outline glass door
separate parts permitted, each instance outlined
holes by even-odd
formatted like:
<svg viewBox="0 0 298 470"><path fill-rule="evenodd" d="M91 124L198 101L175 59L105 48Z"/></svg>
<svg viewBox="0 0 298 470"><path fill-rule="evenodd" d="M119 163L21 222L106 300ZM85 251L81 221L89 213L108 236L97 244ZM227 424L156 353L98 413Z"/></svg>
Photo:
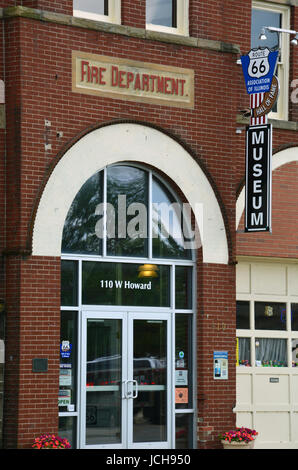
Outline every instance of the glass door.
<svg viewBox="0 0 298 470"><path fill-rule="evenodd" d="M82 335L82 373L81 377L82 389L81 412L81 447L100 448L124 448L124 428L123 385L126 381L123 352L126 346L124 332L126 320L124 315L111 313L100 315L96 313L88 313L83 316Z"/></svg>
<svg viewBox="0 0 298 470"><path fill-rule="evenodd" d="M170 314L112 313L87 312L83 315L82 336L82 356L81 379L82 386L81 403L81 448L171 448L171 425L174 411L171 390L172 369L171 365Z"/></svg>
<svg viewBox="0 0 298 470"><path fill-rule="evenodd" d="M171 378L170 323L168 314L154 314L140 315L140 313L130 313L129 318L128 365L132 399L128 400L128 415L130 424L128 430L128 447L143 448L169 448L171 439L170 426L173 411L171 403Z"/></svg>

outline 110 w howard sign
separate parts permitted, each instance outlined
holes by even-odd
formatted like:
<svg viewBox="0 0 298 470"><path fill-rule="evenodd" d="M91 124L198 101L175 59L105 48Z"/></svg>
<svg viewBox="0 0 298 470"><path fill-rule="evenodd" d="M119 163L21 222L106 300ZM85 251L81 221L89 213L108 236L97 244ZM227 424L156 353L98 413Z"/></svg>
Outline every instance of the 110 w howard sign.
<svg viewBox="0 0 298 470"><path fill-rule="evenodd" d="M271 231L271 196L272 174L271 162L272 156L272 139L271 124L265 125L253 126L247 127L246 138L246 173L245 216L245 232L266 231Z"/></svg>

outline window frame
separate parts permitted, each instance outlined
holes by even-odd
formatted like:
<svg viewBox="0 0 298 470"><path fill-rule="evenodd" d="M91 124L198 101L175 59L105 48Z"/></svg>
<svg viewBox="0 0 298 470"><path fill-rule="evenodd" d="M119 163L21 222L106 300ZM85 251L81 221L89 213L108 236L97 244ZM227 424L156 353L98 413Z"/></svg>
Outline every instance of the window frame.
<svg viewBox="0 0 298 470"><path fill-rule="evenodd" d="M282 60L278 59L278 65L277 63L279 84L280 88L277 103L277 111L275 112L271 111L268 115L269 119L288 120L289 106L289 65L290 43L289 35L284 33L279 33L280 41L280 48ZM277 4L269 3L271 2L252 0L252 9L260 10L279 13L281 14L281 29L290 29L290 7L287 5ZM263 26L270 26L269 24Z"/></svg>
<svg viewBox="0 0 298 470"><path fill-rule="evenodd" d="M118 167L129 167L140 170L145 173L148 181L147 194L148 192L147 209L147 246L145 254L141 254L127 255L123 254L117 256L125 259L150 259L154 258L158 259L188 260L193 260L194 256L194 248L191 242L187 242L187 239L192 237L193 232L190 219L187 214L184 218L183 203L169 184L165 181L163 177L159 175L154 171L141 164L128 162L122 162L105 166L94 175L102 174L102 194L103 196L101 204L105 207L108 202L107 196L108 182L108 172L109 168ZM159 237L154 237L153 232L154 212L153 205L153 189L155 180L163 191L173 198L173 204L177 204L181 208L182 220L181 236L182 236L186 245L184 252L185 256L158 256L154 247L154 239L159 240ZM105 257L115 257L117 254L109 252L107 230L107 214L105 210L102 218L105 229L100 253L87 253L64 250L63 247L63 234L62 239L61 251L62 255L96 256ZM75 200L83 187L91 178L88 178L76 195L73 201ZM64 229L67 221L68 213L64 223ZM157 213L162 216L162 210L161 213ZM157 219L158 221L163 219Z"/></svg>
<svg viewBox="0 0 298 470"><path fill-rule="evenodd" d="M171 314L173 321L172 333L173 343L173 357L175 357L176 345L175 329L177 316L180 320L184 314L187 319L190 330L191 341L187 342L189 363L189 403L182 408L173 406L173 430L177 427L176 417L189 417L188 440L192 442L188 445L195 445L196 439L194 421L196 414L196 405L195 401L196 387L196 315L197 296L195 287L197 280L196 260L195 249L192 250L192 256L188 259L154 258L152 250L144 257L133 257L109 255L105 249L101 255L93 255L61 252L61 261L74 261L74 282L76 286L73 305L61 303L61 316L67 311L77 312L76 324L77 330L77 344L76 348L77 354L77 367L81 366L82 348L82 321L84 310L108 313L123 312L158 312ZM142 307L122 305L105 305L101 304L89 305L83 304L82 287L83 263L88 261L112 263L124 263L138 264L149 263L169 266L169 305L163 307L157 306L153 307L147 306ZM76 381L77 401L73 410L67 411L58 410L59 422L61 423L63 418L73 420L73 441L75 448L80 448L81 430L81 409L80 392L81 388L80 373L76 373ZM191 296L191 303L185 306L177 303L177 287L178 283L176 275L178 267L183 267L192 270L190 292L184 293ZM134 162L133 163L124 161L108 165L99 170L106 172L108 167L125 165L144 170L147 174L151 181L149 191L152 192L152 181L153 177L166 188L177 202L181 202L174 188L157 173L145 165ZM175 384L175 365L172 363L172 383ZM191 221L186 218L187 229L191 230ZM107 184L107 177L106 173L103 181ZM175 442L175 435L173 431L172 441ZM152 201L152 193L149 200ZM149 229L151 235L151 224Z"/></svg>
<svg viewBox="0 0 298 470"><path fill-rule="evenodd" d="M243 301L248 302L249 314L249 327L244 329L236 328L236 342L240 338L247 338L250 343L250 350L249 367L252 372L255 370L262 370L263 366L258 366L256 363L256 341L260 339L284 339L287 343L287 366L281 366L282 371L286 369L291 370L296 369L293 365L292 350L293 341L297 341L298 345L298 330L292 329L292 319L291 317L292 305L298 304L298 297L293 295L287 295L289 294L275 296L273 295L265 295L253 293L249 294L237 293L236 302ZM286 325L285 329L257 329L255 323L255 304L259 302L271 304L276 303L284 304L286 309ZM241 370L242 366L238 362L238 355L237 357L237 371Z"/></svg>
<svg viewBox="0 0 298 470"><path fill-rule="evenodd" d="M108 0L108 4L109 14L107 15L102 15L94 13L85 12L81 10L77 9L73 9L73 16L75 17L87 19L97 21L107 22L117 24L121 24L121 0Z"/></svg>
<svg viewBox="0 0 298 470"><path fill-rule="evenodd" d="M169 27L161 25L158 25L150 23L146 23L146 29L151 31L162 32L170 34L174 34L184 36L189 36L189 0L184 0L183 2L178 0L177 3L177 10L176 19L177 27Z"/></svg>
<svg viewBox="0 0 298 470"><path fill-rule="evenodd" d="M287 343L287 366L282 366L282 369L291 369L292 366L291 361L291 355L290 351L292 340L298 338L297 332L291 329L291 304L296 303L287 297L289 296L278 296L275 298L272 296L257 294L245 295L247 294L237 294L236 298L236 302L240 301L244 301L248 302L249 308L249 327L244 329L236 328L236 341L240 338L247 338L250 342L250 353L249 366L251 370L259 369L261 371L263 366L258 366L256 363L256 342L260 339L284 339ZM286 310L286 329L257 329L255 323L255 304L259 302L271 304L274 303L278 303L285 304ZM239 357L236 357L238 370L241 370L242 366L238 362Z"/></svg>

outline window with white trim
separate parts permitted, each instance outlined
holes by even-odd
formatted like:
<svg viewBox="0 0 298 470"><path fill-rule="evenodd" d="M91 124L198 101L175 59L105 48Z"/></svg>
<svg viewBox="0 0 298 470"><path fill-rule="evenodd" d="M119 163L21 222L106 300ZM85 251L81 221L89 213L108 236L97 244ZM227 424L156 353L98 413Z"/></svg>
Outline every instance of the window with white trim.
<svg viewBox="0 0 298 470"><path fill-rule="evenodd" d="M298 345L298 341L295 338L295 333L289 335L289 331L293 328L293 321L288 321L287 314L287 302L276 302L271 300L267 301L237 301L237 344L238 352L237 365L241 365L257 367L289 367L291 363L296 368L298 360L290 355L288 358L288 339L290 342L290 349L295 342L295 349ZM293 318L296 304L289 303L289 310L291 314L291 318L297 321L296 314Z"/></svg>
<svg viewBox="0 0 298 470"><path fill-rule="evenodd" d="M279 80L280 90L277 102L269 115L270 118L288 120L288 101L289 57L289 35L285 33L270 32L266 31L267 40L262 40L259 38L263 27L272 26L284 29L290 29L290 8L284 5L274 4L267 2L252 1L251 31L251 48L266 47L273 50L280 50L276 72L276 74Z"/></svg>
<svg viewBox="0 0 298 470"><path fill-rule="evenodd" d="M188 36L189 32L189 20L188 16L189 12L189 0L180 1L182 0L146 0L146 28L151 30Z"/></svg>
<svg viewBox="0 0 298 470"><path fill-rule="evenodd" d="M73 0L73 16L94 20L120 24L121 22L121 0Z"/></svg>

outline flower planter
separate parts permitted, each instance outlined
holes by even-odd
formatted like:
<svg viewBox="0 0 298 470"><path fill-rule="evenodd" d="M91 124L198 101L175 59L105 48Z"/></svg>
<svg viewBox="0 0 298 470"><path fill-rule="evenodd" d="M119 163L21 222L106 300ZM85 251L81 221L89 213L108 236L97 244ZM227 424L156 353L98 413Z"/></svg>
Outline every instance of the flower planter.
<svg viewBox="0 0 298 470"><path fill-rule="evenodd" d="M232 449L252 449L254 448L254 444L255 440L248 442L244 442L230 441L232 442L225 441L221 441L224 449Z"/></svg>
<svg viewBox="0 0 298 470"><path fill-rule="evenodd" d="M254 441L258 434L256 430L244 427L237 427L223 433L218 436L222 444L224 449L252 449L254 446Z"/></svg>
<svg viewBox="0 0 298 470"><path fill-rule="evenodd" d="M67 439L56 436L53 434L48 434L43 434L40 436L34 439L34 442L32 446L33 449L67 449L71 448L70 444Z"/></svg>

